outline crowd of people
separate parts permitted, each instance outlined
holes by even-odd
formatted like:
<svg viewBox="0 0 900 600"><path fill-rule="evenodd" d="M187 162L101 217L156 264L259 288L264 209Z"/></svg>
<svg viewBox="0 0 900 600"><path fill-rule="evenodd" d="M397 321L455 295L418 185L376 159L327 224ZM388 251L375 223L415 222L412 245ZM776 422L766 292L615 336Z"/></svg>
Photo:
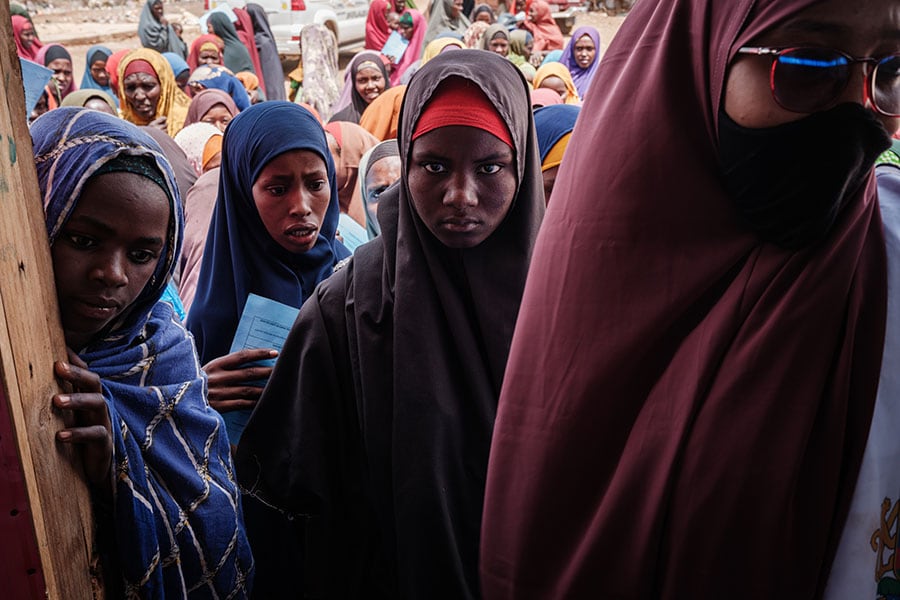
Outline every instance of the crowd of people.
<svg viewBox="0 0 900 600"><path fill-rule="evenodd" d="M605 52L597 29L579 26L566 42L544 0L496 5L434 0L425 15L408 0L372 0L364 48L338 77L335 37L321 25L301 32L302 61L294 73L283 74L263 9L256 5L207 15L208 32L187 43L158 0L147 0L139 29L143 47L115 53L102 46L90 47L80 87L74 84L70 55L60 44L42 44L25 10L14 10L13 29L18 55L53 71L30 126L69 360L54 369L73 389L50 400L80 417L56 439L81 446L95 508L100 559L108 597L190 598L717 598L889 598L900 589L897 517L900 508L900 370L900 149L890 145L900 123L900 14L893 0L641 0ZM265 341L238 344L249 326Z"/></svg>

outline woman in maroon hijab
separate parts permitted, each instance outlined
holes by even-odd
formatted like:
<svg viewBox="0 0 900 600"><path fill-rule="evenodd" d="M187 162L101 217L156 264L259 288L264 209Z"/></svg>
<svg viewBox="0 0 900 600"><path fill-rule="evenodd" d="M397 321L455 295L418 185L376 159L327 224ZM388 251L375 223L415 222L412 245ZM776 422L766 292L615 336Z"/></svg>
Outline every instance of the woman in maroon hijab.
<svg viewBox="0 0 900 600"><path fill-rule="evenodd" d="M838 566L834 560L869 434L885 338L885 245L871 166L899 123L898 66L900 11L895 0L671 0L638 2L604 57L595 87L605 93L588 99L573 135L535 251L508 362L493 438L483 521L481 572L484 598L820 598ZM867 534L859 552L872 552L870 577L876 577L876 559ZM877 57L866 65L851 57Z"/></svg>

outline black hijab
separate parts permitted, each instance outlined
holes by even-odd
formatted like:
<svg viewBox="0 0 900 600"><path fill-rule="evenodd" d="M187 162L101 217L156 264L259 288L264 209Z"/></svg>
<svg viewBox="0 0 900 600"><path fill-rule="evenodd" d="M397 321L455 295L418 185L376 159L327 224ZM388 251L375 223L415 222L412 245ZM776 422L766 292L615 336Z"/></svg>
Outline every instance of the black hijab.
<svg viewBox="0 0 900 600"><path fill-rule="evenodd" d="M400 181L382 194L378 213L382 235L358 249L350 264L322 284L303 308L238 448L239 479L251 494L287 513L307 516L307 555L319 556L325 568L316 573L328 596L353 597L360 594L415 598L438 597L473 598L478 596L477 562L482 502L492 428L507 357L531 254L544 209L539 158L526 81L512 63L491 52L467 50L439 55L417 73L403 102L398 135L401 156L409 156L412 132L424 106L443 80L454 75L477 83L512 133L518 187L508 215L491 236L475 248L447 249L430 232L412 207L405 163Z"/></svg>

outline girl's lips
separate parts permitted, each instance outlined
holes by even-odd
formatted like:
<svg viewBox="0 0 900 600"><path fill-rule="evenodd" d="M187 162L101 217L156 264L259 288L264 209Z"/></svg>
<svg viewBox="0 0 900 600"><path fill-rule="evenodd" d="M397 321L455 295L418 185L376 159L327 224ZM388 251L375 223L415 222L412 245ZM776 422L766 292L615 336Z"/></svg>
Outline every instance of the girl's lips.
<svg viewBox="0 0 900 600"><path fill-rule="evenodd" d="M105 321L112 318L119 312L120 308L119 304L112 299L102 298L78 298L75 303L78 312L82 317L90 320Z"/></svg>
<svg viewBox="0 0 900 600"><path fill-rule="evenodd" d="M480 223L477 219L461 217L450 217L452 218L443 219L440 223L441 227L448 231L456 233L467 233L477 229L480 225Z"/></svg>
<svg viewBox="0 0 900 600"><path fill-rule="evenodd" d="M284 231L284 235L288 237L294 243L303 246L309 245L315 242L318 232L318 228L316 225L308 223L305 223L289 227Z"/></svg>

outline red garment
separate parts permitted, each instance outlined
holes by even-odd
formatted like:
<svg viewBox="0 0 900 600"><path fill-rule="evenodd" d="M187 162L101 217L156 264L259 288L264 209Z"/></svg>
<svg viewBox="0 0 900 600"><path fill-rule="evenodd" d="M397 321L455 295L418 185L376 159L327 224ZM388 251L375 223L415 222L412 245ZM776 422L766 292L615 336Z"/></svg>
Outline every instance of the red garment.
<svg viewBox="0 0 900 600"><path fill-rule="evenodd" d="M738 49L816 0L671 0L636 3L605 55L594 85L605 93L589 95L571 139L537 243L508 362L493 437L482 528L481 567L483 598L821 598L851 499L871 420L884 345L886 257L874 177L847 204L823 242L795 252L763 243L741 223L719 175L717 125L727 66Z"/></svg>
<svg viewBox="0 0 900 600"><path fill-rule="evenodd" d="M562 33L552 16L552 14L549 4L544 0L534 0L530 5L535 7L536 14L533 21L529 16L524 23L524 26L531 32L534 38L534 44L533 51L537 52L564 49L565 41Z"/></svg>
<svg viewBox="0 0 900 600"><path fill-rule="evenodd" d="M129 49L124 49L112 53L107 59L106 68L110 78L110 87L114 90L118 90L118 68L119 64L126 55L132 51Z"/></svg>
<svg viewBox="0 0 900 600"><path fill-rule="evenodd" d="M420 115L411 139L415 140L420 136L439 128L458 125L478 128L490 133L512 148L513 144L511 134L504 120L498 113L494 105L477 86L460 78L454 78L441 84L440 95L426 105Z"/></svg>
<svg viewBox="0 0 900 600"><path fill-rule="evenodd" d="M386 17L387 13L392 10L391 5L385 0L372 0L366 20L365 29L365 48L376 51L380 51L384 46L391 32Z"/></svg>
<svg viewBox="0 0 900 600"><path fill-rule="evenodd" d="M390 81L392 87L400 84L403 75L409 67L420 60L424 46L424 39L428 24L423 15L417 9L407 9L404 13L409 13L413 19L413 37L399 62L393 66L390 76Z"/></svg>
<svg viewBox="0 0 900 600"><path fill-rule="evenodd" d="M127 78L127 77L134 74L141 73L150 75L158 79L159 76L151 64L144 60L134 60L128 64L122 76Z"/></svg>
<svg viewBox="0 0 900 600"><path fill-rule="evenodd" d="M17 53L17 55L22 58L34 62L42 45L35 35L32 46L25 48L20 39L21 32L26 29L31 28L33 31L33 26L26 18L19 15L11 15L13 32Z"/></svg>
<svg viewBox="0 0 900 600"><path fill-rule="evenodd" d="M224 42L218 35L212 34L204 34L199 36L192 42L187 59L187 62L192 72L199 66L199 54L202 46L208 42L213 43L219 50L219 64L224 66Z"/></svg>
<svg viewBox="0 0 900 600"><path fill-rule="evenodd" d="M262 89L264 94L266 93L262 69L258 51L256 44L252 20L248 12L242 8L234 8L233 11L239 20L234 24L237 34L240 39L248 49L255 73L258 76L260 89Z"/></svg>

